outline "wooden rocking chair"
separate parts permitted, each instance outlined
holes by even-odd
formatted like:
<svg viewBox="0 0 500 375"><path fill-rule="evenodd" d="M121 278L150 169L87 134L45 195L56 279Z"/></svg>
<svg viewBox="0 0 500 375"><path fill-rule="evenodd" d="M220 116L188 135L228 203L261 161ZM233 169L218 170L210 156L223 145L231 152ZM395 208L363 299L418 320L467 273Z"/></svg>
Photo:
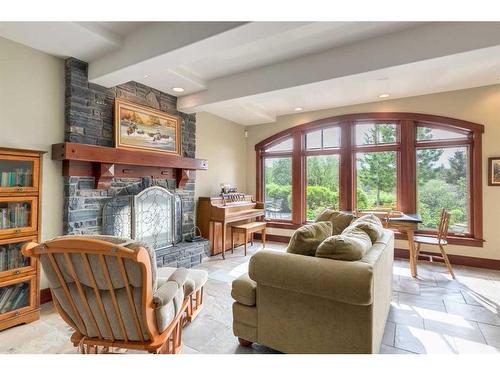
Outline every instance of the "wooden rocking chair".
<svg viewBox="0 0 500 375"><path fill-rule="evenodd" d="M416 262L418 262L419 256L424 256L429 258L429 261L433 262L434 258L442 260L445 264L451 276L455 279L455 276L450 262L445 250L445 246L447 245L447 238L450 216L450 214L444 209L442 209L440 219L437 235L437 237L417 236L414 237L414 241L416 244ZM441 255L435 253L429 252L421 252L421 244L436 246L439 248Z"/></svg>
<svg viewBox="0 0 500 375"><path fill-rule="evenodd" d="M181 338L182 328L189 305L189 299L184 296L184 284L187 278L187 269L176 269L168 279L157 279L153 252L146 245L125 239L108 236L85 237L75 236L65 236L41 244L29 243L22 248L23 255L39 259L47 277L55 306L61 316L74 330L71 340L81 353L107 353L113 348L121 348L146 351L152 353L178 353L182 345Z"/></svg>

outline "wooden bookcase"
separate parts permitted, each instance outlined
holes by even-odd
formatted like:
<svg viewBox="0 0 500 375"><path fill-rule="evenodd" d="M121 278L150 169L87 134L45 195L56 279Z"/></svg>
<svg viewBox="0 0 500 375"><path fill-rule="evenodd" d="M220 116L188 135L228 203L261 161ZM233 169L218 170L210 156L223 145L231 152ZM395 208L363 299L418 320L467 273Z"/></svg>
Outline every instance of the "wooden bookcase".
<svg viewBox="0 0 500 375"><path fill-rule="evenodd" d="M40 151L0 148L0 330L24 323L28 323L38 319L40 300L39 287L40 267L37 261L32 258L25 258L21 253L22 246L27 242L40 240L41 174L42 157L44 152Z"/></svg>

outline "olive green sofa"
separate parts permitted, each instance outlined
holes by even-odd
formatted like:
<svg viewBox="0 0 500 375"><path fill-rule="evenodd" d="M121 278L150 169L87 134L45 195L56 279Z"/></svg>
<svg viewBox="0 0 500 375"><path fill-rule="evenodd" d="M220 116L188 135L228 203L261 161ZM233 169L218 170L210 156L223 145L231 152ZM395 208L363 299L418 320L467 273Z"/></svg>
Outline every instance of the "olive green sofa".
<svg viewBox="0 0 500 375"><path fill-rule="evenodd" d="M285 353L378 353L381 343L390 306L392 291L392 271L394 251L394 233L383 228L381 235L360 261L343 261L265 250L257 252L250 260L249 273L234 280L231 293L235 301L233 305L233 332L242 344L258 343Z"/></svg>

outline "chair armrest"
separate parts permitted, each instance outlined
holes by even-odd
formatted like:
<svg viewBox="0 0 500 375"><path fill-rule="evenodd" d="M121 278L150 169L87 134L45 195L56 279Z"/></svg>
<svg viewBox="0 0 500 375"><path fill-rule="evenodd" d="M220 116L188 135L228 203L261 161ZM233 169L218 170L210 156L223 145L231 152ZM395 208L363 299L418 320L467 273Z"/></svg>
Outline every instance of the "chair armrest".
<svg viewBox="0 0 500 375"><path fill-rule="evenodd" d="M167 281L156 290L153 294L153 302L157 308L160 307L165 306L173 301L178 292L180 288L176 282L172 281Z"/></svg>
<svg viewBox="0 0 500 375"><path fill-rule="evenodd" d="M158 307L165 306L169 303L175 298L179 291L179 289L183 289L185 283L187 279L188 273L186 269L182 268L174 271L167 281L156 290L153 294L153 303Z"/></svg>
<svg viewBox="0 0 500 375"><path fill-rule="evenodd" d="M353 262L336 260L272 251L262 250L251 257L249 267L249 277L260 285L267 286L289 290L300 293L316 296L354 305L368 305L372 303L373 293L373 274L372 265L357 261Z"/></svg>
<svg viewBox="0 0 500 375"><path fill-rule="evenodd" d="M172 281L176 282L179 286L179 287L183 287L187 280L188 276L188 270L184 268L181 268L177 269L172 273L168 279L168 281Z"/></svg>

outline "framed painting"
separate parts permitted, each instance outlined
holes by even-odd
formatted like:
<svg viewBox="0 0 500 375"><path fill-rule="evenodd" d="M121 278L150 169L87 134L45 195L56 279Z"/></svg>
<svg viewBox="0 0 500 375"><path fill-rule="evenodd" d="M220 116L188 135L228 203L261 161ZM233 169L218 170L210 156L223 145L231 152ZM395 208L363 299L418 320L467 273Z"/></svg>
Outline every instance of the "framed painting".
<svg viewBox="0 0 500 375"><path fill-rule="evenodd" d="M172 154L181 156L181 131L180 126L181 122L179 117L144 106L135 104L124 100L116 99L115 102L114 123L115 145L118 148L139 149Z"/></svg>
<svg viewBox="0 0 500 375"><path fill-rule="evenodd" d="M488 185L493 186L500 186L500 157L492 157L488 159Z"/></svg>

